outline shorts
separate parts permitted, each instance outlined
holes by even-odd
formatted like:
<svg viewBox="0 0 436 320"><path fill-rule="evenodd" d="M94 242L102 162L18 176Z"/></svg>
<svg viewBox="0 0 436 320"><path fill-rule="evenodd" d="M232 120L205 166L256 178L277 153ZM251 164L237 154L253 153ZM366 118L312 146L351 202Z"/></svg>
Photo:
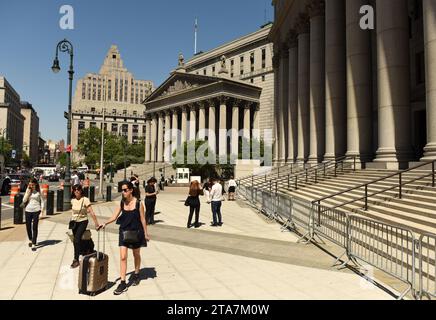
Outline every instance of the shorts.
<svg viewBox="0 0 436 320"><path fill-rule="evenodd" d="M228 190L229 193L235 193L236 188L234 186L230 186Z"/></svg>

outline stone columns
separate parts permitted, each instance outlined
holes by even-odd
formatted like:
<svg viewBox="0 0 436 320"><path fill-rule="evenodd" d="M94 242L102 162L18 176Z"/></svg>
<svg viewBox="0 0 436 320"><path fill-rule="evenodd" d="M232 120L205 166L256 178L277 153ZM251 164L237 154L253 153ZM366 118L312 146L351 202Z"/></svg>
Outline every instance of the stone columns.
<svg viewBox="0 0 436 320"><path fill-rule="evenodd" d="M274 55L272 59L273 66L274 72L274 116L273 114L274 120L274 133L273 140L274 138L273 151L273 164L277 164L279 160L279 141L278 137L279 123L278 118L279 120L279 94L280 90L279 73L280 57L278 51L279 49L274 46Z"/></svg>
<svg viewBox="0 0 436 320"><path fill-rule="evenodd" d="M158 118L158 129L157 148L157 162L163 162L163 145L164 141L163 128L164 115L163 113L159 113Z"/></svg>
<svg viewBox="0 0 436 320"><path fill-rule="evenodd" d="M239 105L241 101L240 100L236 100L232 109L232 117L231 138L231 154L237 157L238 155L239 135Z"/></svg>
<svg viewBox="0 0 436 320"><path fill-rule="evenodd" d="M188 141L196 140L196 109L195 105L190 105L190 111L189 130L189 136Z"/></svg>
<svg viewBox="0 0 436 320"><path fill-rule="evenodd" d="M359 25L361 17L359 13L361 7L369 4L369 0L346 0L346 34L347 70L347 156L357 156L359 161L366 161L370 160L372 149L372 88L371 71L372 67L371 62L371 37L370 32L361 29Z"/></svg>
<svg viewBox="0 0 436 320"><path fill-rule="evenodd" d="M208 130L209 128L208 141L211 151L216 152L216 141L217 137L216 126L216 109L215 102L211 101L209 105Z"/></svg>
<svg viewBox="0 0 436 320"><path fill-rule="evenodd" d="M172 131L171 128L171 114L169 111L165 111L165 122L164 149L164 161L168 163L171 159L172 152L171 151Z"/></svg>
<svg viewBox="0 0 436 320"><path fill-rule="evenodd" d="M300 15L299 20L296 26L296 30L298 34L298 156L297 158L298 162L303 162L307 161L309 154L309 122L310 90L309 65L310 49L310 40L308 18L306 15Z"/></svg>
<svg viewBox="0 0 436 320"><path fill-rule="evenodd" d="M432 0L423 0L424 30L424 36L426 76L426 99L427 121L427 139L428 143L424 149L425 153L422 161L436 160L436 15L436 1Z"/></svg>
<svg viewBox="0 0 436 320"><path fill-rule="evenodd" d="M285 121L287 118L288 93L287 90L288 86L289 62L289 53L288 49L287 44L282 44L280 52L280 56L281 58L279 67L280 69L280 73L279 82L280 80L279 109L278 115L279 117L278 122L279 126L278 130L279 154L279 162L283 165L286 161L286 136L287 122Z"/></svg>
<svg viewBox="0 0 436 320"><path fill-rule="evenodd" d="M259 105L260 104L256 103L253 108L253 131L258 130L259 130ZM255 133L260 137L260 132L259 133Z"/></svg>
<svg viewBox="0 0 436 320"><path fill-rule="evenodd" d="M172 125L171 130L172 128L172 133L173 147L171 151L171 154L176 150L178 145L179 145L179 135L178 126L179 128L178 119L178 109L174 109L172 115Z"/></svg>
<svg viewBox="0 0 436 320"><path fill-rule="evenodd" d="M289 77L288 84L288 116L287 120L288 128L288 144L287 163L293 163L297 160L298 142L298 43L297 34L292 30L288 36L289 54L289 69L288 73Z"/></svg>
<svg viewBox="0 0 436 320"><path fill-rule="evenodd" d="M220 98L219 117L219 154L220 158L226 157L227 155L227 118L226 120L227 114L226 106L227 98L223 97Z"/></svg>
<svg viewBox="0 0 436 320"><path fill-rule="evenodd" d="M411 158L410 99L410 73L408 0L378 0L376 13L377 17L377 37L378 93L378 125L379 148L375 162L382 162L384 168L395 169L407 167Z"/></svg>
<svg viewBox="0 0 436 320"><path fill-rule="evenodd" d="M326 131L325 136L325 143L326 153L323 160L330 160L335 159L344 155L346 151L346 59L346 35L345 10L346 0L326 0L326 6L325 10L326 20L326 42L325 63L326 73L325 84L326 98L325 127Z"/></svg>
<svg viewBox="0 0 436 320"><path fill-rule="evenodd" d="M188 110L186 106L183 106L182 108L181 127L181 144L182 144L187 141L187 126Z"/></svg>
<svg viewBox="0 0 436 320"><path fill-rule="evenodd" d="M243 135L245 139L249 140L251 139L250 128L250 105L246 103L243 107Z"/></svg>
<svg viewBox="0 0 436 320"><path fill-rule="evenodd" d="M309 162L316 164L322 161L325 151L325 28L324 5L324 1L318 0L312 0L308 6L308 10L310 15L310 151Z"/></svg>
<svg viewBox="0 0 436 320"><path fill-rule="evenodd" d="M202 101L199 106L199 138L200 140L204 140L205 138L206 120L206 116L205 105Z"/></svg>
<svg viewBox="0 0 436 320"><path fill-rule="evenodd" d="M157 130L157 123L156 114L152 114L151 129L151 160L152 162L156 161L156 148L157 138L156 134Z"/></svg>
<svg viewBox="0 0 436 320"><path fill-rule="evenodd" d="M150 116L147 116L146 121L146 126L145 149L145 162L150 162L151 160L151 137L151 118L148 117Z"/></svg>

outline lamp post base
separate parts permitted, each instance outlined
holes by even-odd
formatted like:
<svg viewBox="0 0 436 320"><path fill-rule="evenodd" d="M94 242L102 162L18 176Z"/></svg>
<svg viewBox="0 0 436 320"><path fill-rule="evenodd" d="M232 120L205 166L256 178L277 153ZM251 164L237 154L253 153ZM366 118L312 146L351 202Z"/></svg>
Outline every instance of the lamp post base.
<svg viewBox="0 0 436 320"><path fill-rule="evenodd" d="M63 203L63 207L64 211L67 211L71 209L71 184L69 183L64 183Z"/></svg>

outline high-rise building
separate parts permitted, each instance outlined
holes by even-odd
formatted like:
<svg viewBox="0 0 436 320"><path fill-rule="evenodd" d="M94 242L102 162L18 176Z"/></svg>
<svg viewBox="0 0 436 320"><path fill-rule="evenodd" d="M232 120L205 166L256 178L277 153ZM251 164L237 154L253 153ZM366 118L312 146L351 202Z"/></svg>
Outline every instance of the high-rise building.
<svg viewBox="0 0 436 320"><path fill-rule="evenodd" d="M104 129L115 135L123 135L127 136L130 143L139 143L145 135L145 113L144 108L141 102L153 92L153 82L146 80L136 80L133 75L125 67L117 46L113 45L108 52L99 73L87 73L84 78L78 79L72 107L72 142L73 158L76 162L80 157L77 151L81 131L90 127L95 127L102 128L103 118L104 112Z"/></svg>
<svg viewBox="0 0 436 320"><path fill-rule="evenodd" d="M31 163L38 163L38 144L39 122L39 118L35 110L30 102L21 101L21 113L25 118L24 122L23 143L23 149L25 153L29 156Z"/></svg>
<svg viewBox="0 0 436 320"><path fill-rule="evenodd" d="M20 96L16 91L3 76L0 76L0 135L3 135L12 145L13 150L15 150L15 159L21 159L23 147L23 131L25 118L21 113L21 107Z"/></svg>

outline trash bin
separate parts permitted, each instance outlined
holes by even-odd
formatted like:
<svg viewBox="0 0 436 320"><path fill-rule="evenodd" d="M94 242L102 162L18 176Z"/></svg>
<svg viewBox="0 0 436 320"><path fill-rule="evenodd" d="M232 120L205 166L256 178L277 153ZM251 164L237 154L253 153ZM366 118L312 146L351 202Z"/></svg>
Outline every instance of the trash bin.
<svg viewBox="0 0 436 320"><path fill-rule="evenodd" d="M107 191L106 202L110 202L111 200L111 194L112 188L111 186L107 186Z"/></svg>
<svg viewBox="0 0 436 320"><path fill-rule="evenodd" d="M89 189L89 196L90 202L93 202L91 203L95 202L95 186L90 186Z"/></svg>
<svg viewBox="0 0 436 320"><path fill-rule="evenodd" d="M49 215L53 215L54 213L54 191L49 191L48 194L47 199L46 214Z"/></svg>
<svg viewBox="0 0 436 320"><path fill-rule="evenodd" d="M56 211L59 212L63 212L63 204L64 190L60 189L61 190L57 190L57 204Z"/></svg>
<svg viewBox="0 0 436 320"><path fill-rule="evenodd" d="M23 197L21 194L19 194L15 196L14 201L14 224L22 224L24 223L23 218L23 208L20 207L21 203L22 203Z"/></svg>

